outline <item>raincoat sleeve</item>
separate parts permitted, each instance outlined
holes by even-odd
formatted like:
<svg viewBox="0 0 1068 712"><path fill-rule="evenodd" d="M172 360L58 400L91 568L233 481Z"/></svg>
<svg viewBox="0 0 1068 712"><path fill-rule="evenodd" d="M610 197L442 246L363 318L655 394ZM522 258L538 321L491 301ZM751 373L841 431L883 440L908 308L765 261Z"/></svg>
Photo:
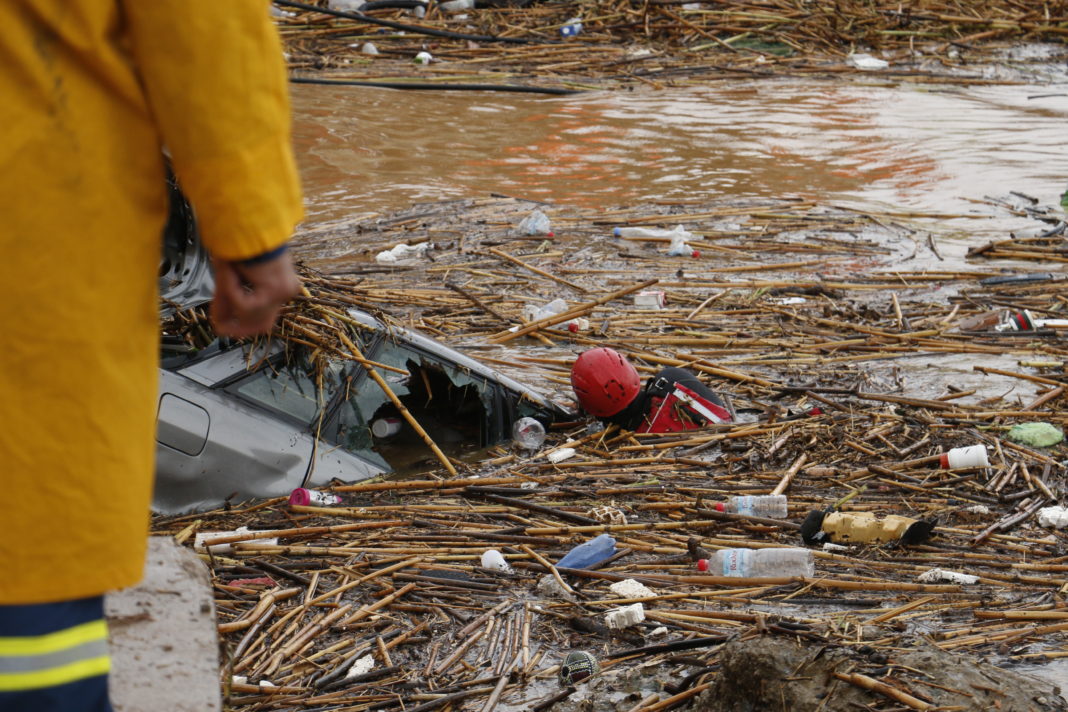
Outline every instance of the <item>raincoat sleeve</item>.
<svg viewBox="0 0 1068 712"><path fill-rule="evenodd" d="M242 260L273 251L286 241L303 214L299 180L290 142L290 116L284 63L280 43L264 0L121 0L133 56L153 115L180 181L196 211L203 243L217 259Z"/></svg>

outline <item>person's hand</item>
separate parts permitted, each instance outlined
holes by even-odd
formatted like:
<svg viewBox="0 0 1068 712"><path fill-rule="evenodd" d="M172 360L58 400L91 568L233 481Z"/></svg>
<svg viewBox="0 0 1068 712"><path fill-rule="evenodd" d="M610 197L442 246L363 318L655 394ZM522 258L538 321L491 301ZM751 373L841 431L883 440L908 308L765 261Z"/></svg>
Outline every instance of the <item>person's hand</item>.
<svg viewBox="0 0 1068 712"><path fill-rule="evenodd" d="M301 284L287 252L269 261L249 266L213 258L215 277L215 291L211 311L211 319L216 333L221 336L245 337L269 333L273 327L282 306L300 292Z"/></svg>

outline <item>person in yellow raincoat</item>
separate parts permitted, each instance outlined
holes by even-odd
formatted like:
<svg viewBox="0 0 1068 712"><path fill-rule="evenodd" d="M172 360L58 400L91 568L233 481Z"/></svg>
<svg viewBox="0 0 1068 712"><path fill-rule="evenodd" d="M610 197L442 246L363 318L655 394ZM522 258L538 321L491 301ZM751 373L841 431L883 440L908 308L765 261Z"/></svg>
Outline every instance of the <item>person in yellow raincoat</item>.
<svg viewBox="0 0 1068 712"><path fill-rule="evenodd" d="M142 574L152 483L159 323L156 291L166 200L163 150L169 152L176 173L196 212L204 244L212 254L218 277L212 317L220 334L244 336L269 330L281 305L300 289L284 246L301 213L300 189L290 145L288 97L281 49L264 0L3 0L0 4L0 474L5 489L0 510L0 710L84 712L108 711L106 634L101 605L103 592L136 583Z"/></svg>

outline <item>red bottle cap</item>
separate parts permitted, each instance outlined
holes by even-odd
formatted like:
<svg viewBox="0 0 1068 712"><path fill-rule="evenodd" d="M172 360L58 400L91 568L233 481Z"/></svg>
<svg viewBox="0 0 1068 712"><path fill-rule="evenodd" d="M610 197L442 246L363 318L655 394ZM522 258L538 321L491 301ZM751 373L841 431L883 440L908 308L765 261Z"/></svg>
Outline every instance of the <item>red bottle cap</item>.
<svg viewBox="0 0 1068 712"><path fill-rule="evenodd" d="M725 507L724 503L717 503L714 505L714 509L719 512L725 512Z"/></svg>
<svg viewBox="0 0 1068 712"><path fill-rule="evenodd" d="M817 407L812 407L808 412L809 415L814 416L821 415L823 412L821 408Z"/></svg>
<svg viewBox="0 0 1068 712"><path fill-rule="evenodd" d="M949 469L950 467L949 462L948 453L943 453L940 457L940 466L944 469Z"/></svg>
<svg viewBox="0 0 1068 712"><path fill-rule="evenodd" d="M700 251L696 250L692 251L691 257L695 259L700 258L701 253L700 252Z"/></svg>
<svg viewBox="0 0 1068 712"><path fill-rule="evenodd" d="M296 488L291 493L289 500L289 505L302 506L308 506L311 502L310 492L304 488Z"/></svg>
<svg viewBox="0 0 1068 712"><path fill-rule="evenodd" d="M696 568L700 571L707 571L709 567L709 563L707 559L699 559L696 564Z"/></svg>
<svg viewBox="0 0 1068 712"><path fill-rule="evenodd" d="M579 330L578 324L572 322L568 324L568 331L572 333L577 333Z"/></svg>

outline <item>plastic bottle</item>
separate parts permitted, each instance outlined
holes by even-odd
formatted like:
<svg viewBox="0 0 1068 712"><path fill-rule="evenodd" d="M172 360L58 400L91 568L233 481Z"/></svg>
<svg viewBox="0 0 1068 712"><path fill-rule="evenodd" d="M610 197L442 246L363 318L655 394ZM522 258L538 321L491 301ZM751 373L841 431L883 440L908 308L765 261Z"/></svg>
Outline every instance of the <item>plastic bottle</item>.
<svg viewBox="0 0 1068 712"><path fill-rule="evenodd" d="M682 225L678 225L672 230L653 228L629 227L616 227L613 231L613 236L628 239L664 239L673 240L679 236L685 241L693 238L693 233L684 229Z"/></svg>
<svg viewBox="0 0 1068 712"><path fill-rule="evenodd" d="M576 546L557 562L556 566L563 568L570 568L581 569L590 567L608 558L616 553L615 546L616 540L608 534L602 534L593 539Z"/></svg>
<svg viewBox="0 0 1068 712"><path fill-rule="evenodd" d="M430 64L433 60L432 56L429 52L421 51L414 57L413 62L417 64L426 65Z"/></svg>
<svg viewBox="0 0 1068 712"><path fill-rule="evenodd" d="M557 298L539 308L533 305L527 305L524 307L523 314L528 321L538 321L561 313L567 309L567 302L560 298Z"/></svg>
<svg viewBox="0 0 1068 712"><path fill-rule="evenodd" d="M288 501L290 505L301 506L330 506L342 503L342 498L336 494L304 488L297 488L292 491Z"/></svg>
<svg viewBox="0 0 1068 712"><path fill-rule="evenodd" d="M546 434L544 426L537 420L531 417L522 417L513 424L512 432L513 442L518 448L531 451L540 449L545 440Z"/></svg>
<svg viewBox="0 0 1068 712"><path fill-rule="evenodd" d="M780 519L786 519L787 511L787 495L749 495L730 497L726 503L717 503L715 507L716 511Z"/></svg>
<svg viewBox="0 0 1068 712"><path fill-rule="evenodd" d="M550 220L542 211L536 209L521 221L517 227L517 232L526 235L542 235L553 236Z"/></svg>
<svg viewBox="0 0 1068 712"><path fill-rule="evenodd" d="M756 578L772 578L802 576L811 577L814 573L814 560L812 551L802 548L768 548L766 549L723 549L716 551L712 559L702 559L697 562L697 568L712 575L733 577Z"/></svg>
<svg viewBox="0 0 1068 712"><path fill-rule="evenodd" d="M560 34L564 37L570 37L579 35L583 30L583 25L579 17L569 19L560 29Z"/></svg>

